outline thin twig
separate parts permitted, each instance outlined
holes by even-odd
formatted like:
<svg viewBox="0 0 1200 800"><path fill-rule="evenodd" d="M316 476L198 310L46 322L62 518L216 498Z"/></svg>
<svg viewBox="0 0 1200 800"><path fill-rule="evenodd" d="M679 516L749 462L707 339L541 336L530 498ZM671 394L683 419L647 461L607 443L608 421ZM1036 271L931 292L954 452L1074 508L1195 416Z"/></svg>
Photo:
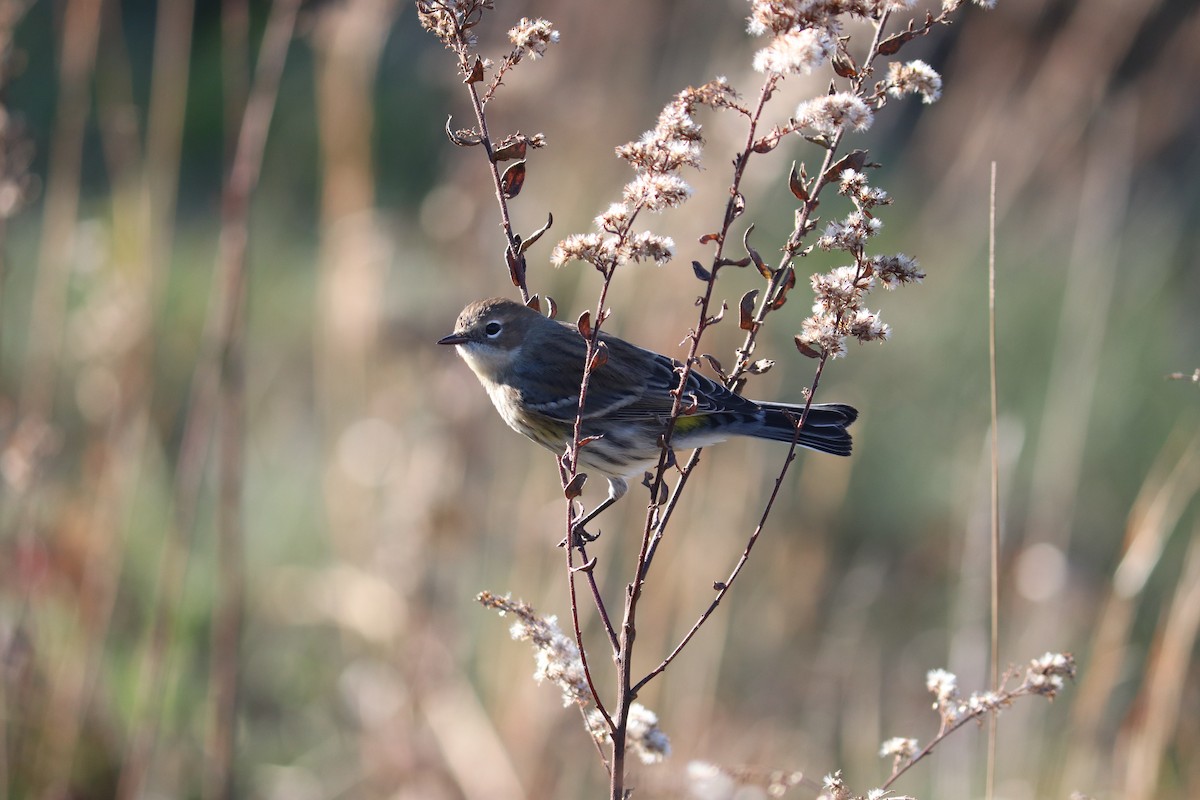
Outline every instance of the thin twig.
<svg viewBox="0 0 1200 800"><path fill-rule="evenodd" d="M991 677L992 685L999 685L999 544L1000 535L997 353L996 336L995 285L996 164L993 160L990 172L988 274L989 280L988 303L990 404L991 422L991 474L990 479L991 503L990 550L990 623ZM989 720L986 783L985 797L989 800L994 796L997 732L997 720L994 714Z"/></svg>
<svg viewBox="0 0 1200 800"><path fill-rule="evenodd" d="M681 471L681 476L669 498L664 513L656 514L659 508L658 499L670 459L671 441L676 423L683 408L684 393L691 370L698 357L701 337L710 325L712 300L721 265L725 263L725 249L733 224L740 215L738 208L741 185L749 159L753 154L758 125L767 102L777 86L781 76L770 72L760 89L756 105L748 115L747 130L743 148L734 161L734 170L725 207L722 226L716 238L716 243L704 292L699 301L696 327L689 337L690 344L680 372L680 378L663 436L663 445L658 466L650 490L650 500L644 534L652 536L644 564L639 564L639 574L643 579L651 564L672 513L677 504L688 477L700 459L701 448L694 451Z"/></svg>
<svg viewBox="0 0 1200 800"><path fill-rule="evenodd" d="M651 680L664 671L681 652L711 616L737 579L748 560L754 546L765 527L791 464L795 460L798 438L793 441L755 528L749 537L741 555L726 580L714 585L716 593L708 606L671 652L652 670L634 685L635 694ZM823 357L819 360L802 417L801 425L797 425L797 437L810 407L821 377L827 359Z"/></svg>

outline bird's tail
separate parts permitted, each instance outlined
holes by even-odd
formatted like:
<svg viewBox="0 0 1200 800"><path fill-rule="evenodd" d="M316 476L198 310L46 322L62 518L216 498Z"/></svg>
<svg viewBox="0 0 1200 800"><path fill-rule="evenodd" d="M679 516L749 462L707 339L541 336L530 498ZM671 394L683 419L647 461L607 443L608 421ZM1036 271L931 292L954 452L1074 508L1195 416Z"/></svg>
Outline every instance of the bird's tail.
<svg viewBox="0 0 1200 800"><path fill-rule="evenodd" d="M849 456L852 448L852 436L846 428L856 420L858 413L852 406L841 404L812 404L798 439L800 445L810 449L835 455ZM804 406L778 403L764 403L760 401L759 405L764 413L759 423L744 431L747 435L778 441L791 442L795 437L795 429L804 412Z"/></svg>

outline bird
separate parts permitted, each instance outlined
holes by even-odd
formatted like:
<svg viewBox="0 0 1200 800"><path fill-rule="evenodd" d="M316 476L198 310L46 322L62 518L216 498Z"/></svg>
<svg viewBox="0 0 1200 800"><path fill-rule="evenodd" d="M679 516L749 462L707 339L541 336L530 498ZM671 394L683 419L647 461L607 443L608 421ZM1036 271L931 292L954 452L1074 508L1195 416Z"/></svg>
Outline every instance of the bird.
<svg viewBox="0 0 1200 800"><path fill-rule="evenodd" d="M438 340L439 345L453 346L481 383L502 418L512 429L561 456L573 439L587 344L577 325L553 320L526 306L506 298L490 298L469 303L459 315L452 333ZM572 526L577 530L626 494L631 479L657 467L662 451L662 437L670 417L682 363L602 331L599 336L608 358L590 373L582 415L581 438L590 440L577 451L578 466L608 479L608 498ZM856 408L842 403L812 404L798 438L795 431L805 405L757 401L739 395L693 369L684 388L684 407L675 422L670 445L684 449L701 448L737 435L790 443L837 456L850 456L853 441L847 428L859 416Z"/></svg>

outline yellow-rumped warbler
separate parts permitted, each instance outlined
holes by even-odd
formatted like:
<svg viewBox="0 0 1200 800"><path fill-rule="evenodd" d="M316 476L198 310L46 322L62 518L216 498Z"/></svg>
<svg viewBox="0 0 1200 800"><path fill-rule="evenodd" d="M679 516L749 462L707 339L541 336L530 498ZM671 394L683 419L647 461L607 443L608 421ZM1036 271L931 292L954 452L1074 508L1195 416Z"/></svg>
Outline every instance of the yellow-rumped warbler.
<svg viewBox="0 0 1200 800"><path fill-rule="evenodd" d="M512 300L493 298L470 303L459 315L454 332L437 343L454 346L481 382L499 413L511 428L560 455L572 439L587 343L575 326L550 319ZM660 439L672 408L672 391L678 387L680 363L602 332L600 338L607 346L607 361L590 375L582 421L582 436L595 438L579 450L579 466L608 478L609 498L601 508L620 498L628 488L627 480L657 466L661 451ZM692 370L686 386L684 414L677 418L671 443L685 450L706 446L736 434L791 443L804 406L759 402L736 395L716 382ZM857 418L857 410L845 404L813 404L798 439L800 446L845 457L851 453L851 437L846 428Z"/></svg>

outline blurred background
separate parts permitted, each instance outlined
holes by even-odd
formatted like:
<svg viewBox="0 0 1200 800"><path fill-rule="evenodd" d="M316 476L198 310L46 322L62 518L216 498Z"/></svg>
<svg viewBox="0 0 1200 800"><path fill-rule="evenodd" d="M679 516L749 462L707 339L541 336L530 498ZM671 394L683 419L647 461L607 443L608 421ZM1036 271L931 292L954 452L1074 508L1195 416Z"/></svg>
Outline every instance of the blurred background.
<svg viewBox="0 0 1200 800"><path fill-rule="evenodd" d="M464 363L435 343L470 299L511 295L484 154L452 147L442 132L448 115L465 128L472 113L452 59L401 0L336 0L300 5L249 214L244 325L223 276L222 185L272 5L254 0L0 0L3 261L0 312L0 798L565 798L602 796L608 781L573 709L562 709L558 689L533 683L530 651L472 599L481 589L511 593L567 622L561 495L552 457L506 429ZM941 102L893 101L853 144L884 165L871 178L895 197L876 250L917 255L927 282L874 298L894 336L829 365L818 396L860 408L853 459L801 458L739 586L675 665L641 695L672 740L673 758L634 775L639 797L680 797L686 763L803 771L814 781L838 767L861 793L886 779L881 740L937 732L923 676L932 667L954 670L965 691L985 688L988 672L989 429L986 262L990 162L997 162L997 289L1002 522L1001 662L1021 664L1047 650L1074 652L1080 676L1053 705L1026 699L999 718L997 798L1184 798L1200 796L1200 502L1200 268L1200 9L1190 2L1001 0L993 12L973 6L899 55L929 61L946 79ZM544 132L550 146L532 153L513 221L526 236L554 214L554 228L530 253L530 288L555 298L565 319L593 306L598 276L584 266L548 267L552 242L588 229L630 176L611 148L639 136L678 89L724 75L747 96L757 91L744 2L505 2L479 26L481 52L498 60L519 17L547 16L562 36L542 60L517 66L489 108L492 134ZM651 668L698 616L742 549L784 455L780 447L739 440L706 453L649 583L637 639L643 668ZM717 227L739 131L733 116L702 114L708 143L690 204L649 224L678 243L674 264L626 268L613 283L611 332L673 355L692 321L698 236ZM774 253L790 228L793 203L785 184L791 160L820 161L799 138L752 162L745 191L758 250ZM896 787L922 799L982 797L986 731L969 726ZM746 390L753 397L798 401L814 367L790 343L808 306L801 284L755 353L780 363ZM603 517L599 572L615 605L632 564L644 503L639 491ZM790 78L772 108L779 121L829 80ZM215 392L221 353L244 354L244 390ZM712 330L705 349L728 364L741 337L731 320ZM752 271L726 271L718 292L732 304L758 280ZM594 617L586 615L602 687L612 678ZM802 274L840 263L820 253L800 265Z"/></svg>

